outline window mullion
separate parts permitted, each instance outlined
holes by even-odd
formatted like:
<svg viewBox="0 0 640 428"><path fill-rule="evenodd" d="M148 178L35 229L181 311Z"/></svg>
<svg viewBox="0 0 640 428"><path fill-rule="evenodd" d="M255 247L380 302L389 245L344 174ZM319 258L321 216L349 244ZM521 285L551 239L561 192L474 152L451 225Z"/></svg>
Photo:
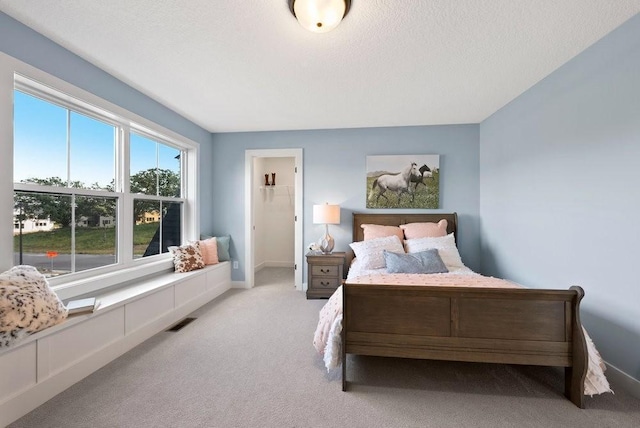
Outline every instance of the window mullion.
<svg viewBox="0 0 640 428"><path fill-rule="evenodd" d="M126 265L133 262L133 198L130 192L130 129L127 125L120 128L119 142L118 147L120 151L117 156L118 160L119 170L118 176L120 189L123 193L123 197L119 199L118 204L119 211L118 220L118 248L120 256L120 261Z"/></svg>
<svg viewBox="0 0 640 428"><path fill-rule="evenodd" d="M163 235L163 224L165 215L164 212L164 205L162 201L160 201L160 204L159 209L160 207L159 216L159 227L158 231L159 231L158 253L159 254L161 254L164 240Z"/></svg>
<svg viewBox="0 0 640 428"><path fill-rule="evenodd" d="M121 192L112 192L101 190L70 188L54 186L47 186L29 183L14 183L14 191L43 193L50 194L60 194L69 195L76 194L80 196L110 197L121 197Z"/></svg>
<svg viewBox="0 0 640 428"><path fill-rule="evenodd" d="M71 273L75 273L77 271L76 266L76 209L76 195L74 192L71 196L71 215L70 236L71 240L70 257L70 269ZM67 138L66 143L67 154L66 159L66 180L67 188L71 188L71 114L71 110L66 108L66 134Z"/></svg>
<svg viewBox="0 0 640 428"><path fill-rule="evenodd" d="M73 273L77 271L76 266L76 233L75 235L76 229L76 206L77 208L76 199L76 195L72 193L71 200L71 226L70 230L71 238L71 272Z"/></svg>
<svg viewBox="0 0 640 428"><path fill-rule="evenodd" d="M160 194L160 181L159 174L160 176L159 163L160 165L159 158L160 146L156 141L156 151L155 155L156 159L155 160L155 169L156 175L155 173L156 183L156 195L159 196Z"/></svg>
<svg viewBox="0 0 640 428"><path fill-rule="evenodd" d="M67 163L66 168L66 179L67 187L71 187L71 112L68 108L66 111L66 130L67 136L66 147L67 151L66 162Z"/></svg>
<svg viewBox="0 0 640 428"><path fill-rule="evenodd" d="M147 195L139 193L133 193L131 194L134 199L144 200L157 201L172 202L185 203L187 199L183 198L176 198L168 196L163 196Z"/></svg>

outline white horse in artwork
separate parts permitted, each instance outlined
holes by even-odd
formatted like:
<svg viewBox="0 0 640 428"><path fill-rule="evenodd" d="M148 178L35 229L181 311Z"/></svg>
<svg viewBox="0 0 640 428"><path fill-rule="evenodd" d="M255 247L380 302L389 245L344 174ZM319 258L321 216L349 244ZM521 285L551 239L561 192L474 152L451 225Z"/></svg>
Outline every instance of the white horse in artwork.
<svg viewBox="0 0 640 428"><path fill-rule="evenodd" d="M374 192L377 185L379 192L376 199L376 204L381 196L389 201L388 197L384 194L388 190L397 192L398 204L403 193L411 194L413 199L414 195L410 185L412 177L421 177L421 174L417 167L417 163L412 163L401 172L397 174L385 174L376 178L372 184L371 190L369 194L369 201L373 200Z"/></svg>

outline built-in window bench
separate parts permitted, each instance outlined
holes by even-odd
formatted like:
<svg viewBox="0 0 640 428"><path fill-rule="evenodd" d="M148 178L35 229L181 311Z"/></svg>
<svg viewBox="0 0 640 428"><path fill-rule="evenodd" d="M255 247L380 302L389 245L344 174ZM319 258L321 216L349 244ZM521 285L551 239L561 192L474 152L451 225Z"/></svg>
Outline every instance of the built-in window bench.
<svg viewBox="0 0 640 428"><path fill-rule="evenodd" d="M91 314L73 315L60 324L30 336L15 346L0 352L0 426L4 426L19 418L67 388L155 334L172 325L193 311L231 288L230 262L223 262L197 271L185 273L168 272L96 295L100 303L96 311Z"/></svg>

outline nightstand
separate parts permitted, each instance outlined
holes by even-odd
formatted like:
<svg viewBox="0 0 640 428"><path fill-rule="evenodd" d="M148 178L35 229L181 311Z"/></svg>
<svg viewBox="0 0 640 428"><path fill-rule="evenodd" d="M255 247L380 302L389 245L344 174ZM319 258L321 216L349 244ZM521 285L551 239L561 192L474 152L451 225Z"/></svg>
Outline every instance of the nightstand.
<svg viewBox="0 0 640 428"><path fill-rule="evenodd" d="M306 255L308 267L308 280L307 299L316 298L329 298L342 282L346 255L345 252L334 252L330 254L321 254L309 253Z"/></svg>

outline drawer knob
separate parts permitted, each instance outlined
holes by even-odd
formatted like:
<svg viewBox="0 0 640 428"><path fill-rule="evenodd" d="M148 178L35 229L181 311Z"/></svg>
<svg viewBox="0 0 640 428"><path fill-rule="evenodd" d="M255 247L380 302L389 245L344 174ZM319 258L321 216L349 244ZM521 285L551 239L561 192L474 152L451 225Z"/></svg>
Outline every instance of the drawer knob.
<svg viewBox="0 0 640 428"><path fill-rule="evenodd" d="M328 273L331 271L328 269L324 269L322 268L319 270L323 273Z"/></svg>
<svg viewBox="0 0 640 428"><path fill-rule="evenodd" d="M321 281L321 285L323 286L327 286L331 284L328 282Z"/></svg>

